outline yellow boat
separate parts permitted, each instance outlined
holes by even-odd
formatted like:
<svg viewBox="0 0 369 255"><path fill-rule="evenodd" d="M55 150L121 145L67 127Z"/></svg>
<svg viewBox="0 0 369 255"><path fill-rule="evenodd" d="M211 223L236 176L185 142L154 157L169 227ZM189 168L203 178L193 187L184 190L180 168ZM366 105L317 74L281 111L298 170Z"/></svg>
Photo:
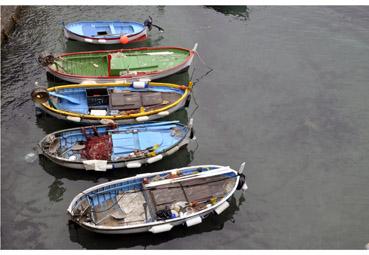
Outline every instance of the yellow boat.
<svg viewBox="0 0 369 255"><path fill-rule="evenodd" d="M114 122L119 124L143 122L155 120L166 116L180 109L189 105L192 86L192 81L187 85L189 86L166 83L136 81L131 83L114 83L92 84L78 84L57 86L46 89L44 88L37 88L32 92L31 96L37 108L56 118L86 124L106 124Z"/></svg>

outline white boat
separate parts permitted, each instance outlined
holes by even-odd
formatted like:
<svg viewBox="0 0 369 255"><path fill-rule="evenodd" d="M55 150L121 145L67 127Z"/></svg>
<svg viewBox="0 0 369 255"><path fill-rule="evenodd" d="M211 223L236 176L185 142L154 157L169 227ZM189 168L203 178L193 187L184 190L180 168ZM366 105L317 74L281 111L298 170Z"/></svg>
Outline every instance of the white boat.
<svg viewBox="0 0 369 255"><path fill-rule="evenodd" d="M78 194L71 202L67 210L72 221L91 231L106 234L124 234L144 232L158 233L170 231L174 226L184 224L188 227L201 223L204 217L213 212L220 214L230 206L228 201L236 190L247 190L245 176L242 172L245 164L244 162L238 171L234 170L227 166L213 165L207 165L193 166L154 173L139 174L133 177L112 181L92 187Z"/></svg>

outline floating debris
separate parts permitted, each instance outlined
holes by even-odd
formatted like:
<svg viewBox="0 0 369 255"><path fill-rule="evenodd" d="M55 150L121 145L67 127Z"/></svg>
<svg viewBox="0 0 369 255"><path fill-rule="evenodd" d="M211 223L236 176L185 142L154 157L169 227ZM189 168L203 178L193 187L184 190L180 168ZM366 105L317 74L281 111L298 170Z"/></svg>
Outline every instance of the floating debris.
<svg viewBox="0 0 369 255"><path fill-rule="evenodd" d="M37 158L37 157L36 153L32 152L30 153L29 153L24 157L26 162L31 163L33 163Z"/></svg>

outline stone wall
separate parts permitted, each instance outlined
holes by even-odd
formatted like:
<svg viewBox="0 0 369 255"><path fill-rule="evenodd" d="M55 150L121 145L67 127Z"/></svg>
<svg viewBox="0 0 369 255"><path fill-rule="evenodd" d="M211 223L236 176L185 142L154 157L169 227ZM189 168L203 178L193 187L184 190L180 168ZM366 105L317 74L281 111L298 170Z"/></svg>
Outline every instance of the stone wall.
<svg viewBox="0 0 369 255"><path fill-rule="evenodd" d="M0 16L1 22L1 44L5 43L8 39L10 35L13 31L19 19L21 8L20 6L1 6L1 18Z"/></svg>

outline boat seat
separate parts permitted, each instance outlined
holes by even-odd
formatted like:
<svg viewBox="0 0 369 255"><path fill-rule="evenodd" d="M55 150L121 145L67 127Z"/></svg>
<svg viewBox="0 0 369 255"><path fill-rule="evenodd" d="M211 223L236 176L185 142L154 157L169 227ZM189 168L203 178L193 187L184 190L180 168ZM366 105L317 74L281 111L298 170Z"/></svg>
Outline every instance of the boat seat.
<svg viewBox="0 0 369 255"><path fill-rule="evenodd" d="M111 34L114 34L112 35L116 34L116 29L115 31L114 25L110 24L109 25L111 32Z"/></svg>
<svg viewBox="0 0 369 255"><path fill-rule="evenodd" d="M162 185L161 184L160 189L152 189L151 188L150 193L157 212L158 211L164 209L165 209L168 205L170 208L171 204L182 201L188 202L187 197L187 196L184 192L183 188L181 187L180 183L172 183L174 184L170 184Z"/></svg>
<svg viewBox="0 0 369 255"><path fill-rule="evenodd" d="M110 108L113 110L120 110L139 109L141 106L141 98L139 93L137 92L128 92L130 93L124 92L120 92L116 93L111 93L109 98Z"/></svg>
<svg viewBox="0 0 369 255"><path fill-rule="evenodd" d="M151 106L158 105L162 104L164 100L162 92L150 92L144 93L134 92L122 91L118 91L110 94L110 109L115 110L123 110L138 109L142 106L146 107L147 106Z"/></svg>
<svg viewBox="0 0 369 255"><path fill-rule="evenodd" d="M142 105L144 106L148 106L160 104L163 102L162 95L162 93L160 92L151 92L147 93L142 93L141 95L142 101Z"/></svg>
<svg viewBox="0 0 369 255"><path fill-rule="evenodd" d="M155 204L153 203L151 195L149 190L145 188L143 190L143 195L145 199L147 206L149 212L151 216L151 221L155 221L156 219L156 211Z"/></svg>

